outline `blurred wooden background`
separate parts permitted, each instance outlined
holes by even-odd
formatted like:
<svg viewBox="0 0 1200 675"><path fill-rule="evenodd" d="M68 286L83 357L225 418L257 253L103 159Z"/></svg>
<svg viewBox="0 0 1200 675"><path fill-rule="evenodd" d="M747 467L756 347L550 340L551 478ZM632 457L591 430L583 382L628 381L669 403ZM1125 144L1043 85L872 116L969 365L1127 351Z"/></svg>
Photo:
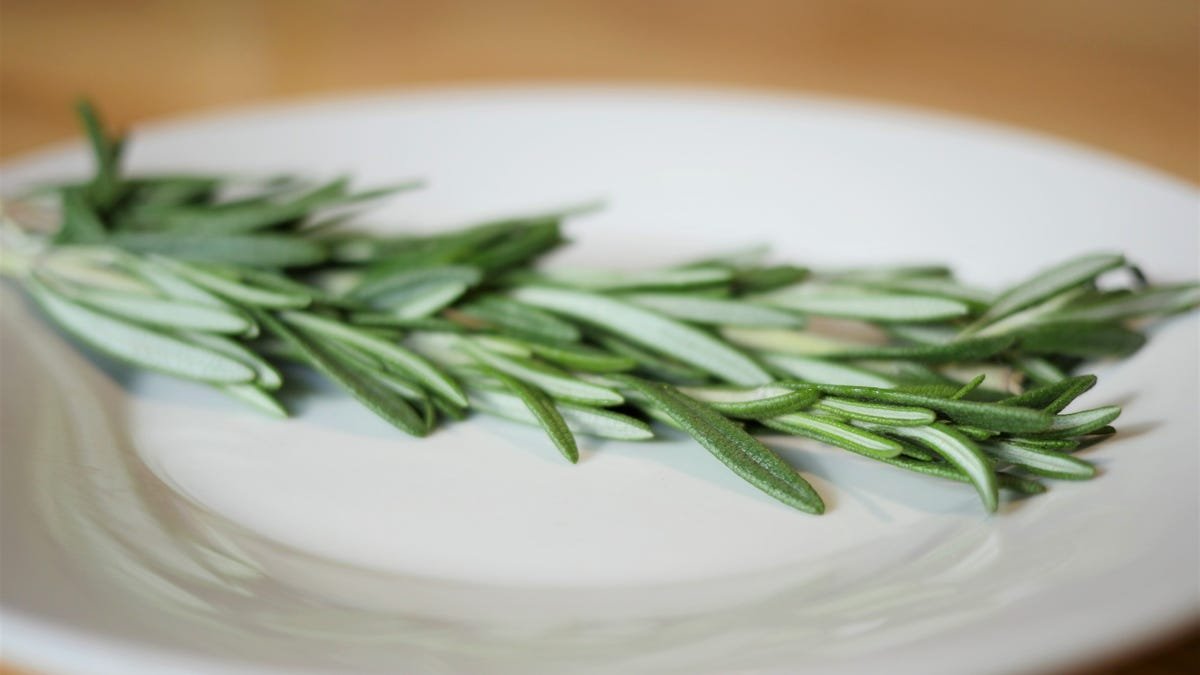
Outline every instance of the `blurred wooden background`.
<svg viewBox="0 0 1200 675"><path fill-rule="evenodd" d="M534 0L0 0L0 156L9 157L76 133L68 105L81 92L95 97L115 123L123 124L201 109L290 97L431 84L516 81L633 81L731 85L872 99L958 113L1035 129L1120 154L1194 182L1200 182L1200 3L1195 0L565 0L554 2ZM1194 633L1171 646L1095 672L1145 675L1200 672L1200 635Z"/></svg>
<svg viewBox="0 0 1200 675"><path fill-rule="evenodd" d="M428 84L516 80L629 80L728 84L876 99L956 112L1040 130L1116 152L1193 181L1200 181L1200 8L1197 0L791 0L425 0L386 2L382 0L0 0L0 155L9 156L75 133L66 103L83 91L95 97L116 122L127 123L196 109L312 94Z"/></svg>

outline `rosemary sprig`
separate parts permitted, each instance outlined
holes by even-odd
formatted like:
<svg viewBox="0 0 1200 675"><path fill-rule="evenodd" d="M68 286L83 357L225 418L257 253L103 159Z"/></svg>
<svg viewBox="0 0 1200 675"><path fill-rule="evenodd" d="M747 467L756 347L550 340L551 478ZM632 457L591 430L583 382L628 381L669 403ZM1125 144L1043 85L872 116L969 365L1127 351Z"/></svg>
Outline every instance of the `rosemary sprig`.
<svg viewBox="0 0 1200 675"><path fill-rule="evenodd" d="M1128 264L1113 252L1079 256L996 293L963 285L943 266L826 270L765 262L762 249L640 272L538 269L537 258L563 243L561 223L593 206L489 222L445 233L384 237L350 230L330 215L416 185L355 192L346 178L315 185L295 178L254 182L207 175L125 176L119 168L125 139L109 134L86 102L79 111L95 157L96 171L88 182L57 187L59 231L49 235L25 232L4 213L0 271L20 281L48 318L86 345L142 368L205 383L272 416L287 415L272 393L284 383L275 362L284 358L314 367L400 430L419 437L473 410L543 427L567 461L579 461L578 435L626 440L653 438L652 420L684 430L732 471L785 504L817 514L825 504L800 473L756 438L757 433L801 436L912 472L973 485L988 512L999 508L999 489L1034 495L1046 487L1031 477L1080 481L1095 476L1095 468L1074 453L1109 435L1120 408L1062 412L1097 382L1093 375L1071 375L1088 359L1126 356L1142 346L1145 321L1190 310L1200 304L1200 283L1147 285L1100 290L1099 277ZM854 340L827 330L829 317L856 327Z"/></svg>

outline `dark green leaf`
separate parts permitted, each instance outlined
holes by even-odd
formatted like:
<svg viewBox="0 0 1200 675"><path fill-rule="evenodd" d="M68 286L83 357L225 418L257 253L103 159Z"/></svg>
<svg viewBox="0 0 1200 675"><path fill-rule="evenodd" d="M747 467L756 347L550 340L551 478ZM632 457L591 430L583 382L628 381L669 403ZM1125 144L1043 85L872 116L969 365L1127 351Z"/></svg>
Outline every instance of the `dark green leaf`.
<svg viewBox="0 0 1200 675"><path fill-rule="evenodd" d="M861 400L925 407L942 413L954 421L991 430L1014 433L1043 431L1051 425L1051 416L1042 411L980 402L948 399L879 388L817 384L817 388L828 394Z"/></svg>
<svg viewBox="0 0 1200 675"><path fill-rule="evenodd" d="M493 295L486 295L457 306L459 311L486 322L499 331L523 337L532 337L550 341L575 342L580 339L580 331L573 325L545 311L505 297Z"/></svg>
<svg viewBox="0 0 1200 675"><path fill-rule="evenodd" d="M711 408L681 393L668 385L647 381L627 375L617 375L621 382L649 400L653 406L663 411L699 443L737 474L769 495L790 506L810 513L819 514L824 511L824 503L808 482L794 469L759 441Z"/></svg>
<svg viewBox="0 0 1200 675"><path fill-rule="evenodd" d="M87 196L80 188L67 188L62 191L62 224L53 241L58 244L95 244L103 241L107 234L105 226L88 201Z"/></svg>
<svg viewBox="0 0 1200 675"><path fill-rule="evenodd" d="M1002 294L974 326L978 328L993 322L1092 280L1104 272L1126 264L1122 255L1104 253L1085 255L1069 260L1039 272L1027 280L1013 286Z"/></svg>
<svg viewBox="0 0 1200 675"><path fill-rule="evenodd" d="M875 426L871 427L882 432L910 439L923 445L944 458L962 473L968 477L977 490L987 512L994 512L998 506L998 488L992 464L973 441L951 427L943 425L932 425L915 427L889 427Z"/></svg>
<svg viewBox="0 0 1200 675"><path fill-rule="evenodd" d="M414 436L425 436L429 431L421 417L407 401L373 378L358 365L323 347L314 337L307 334L303 329L293 330L267 312L253 308L249 308L256 320L269 332L288 343L312 365L348 392L369 409L394 426Z"/></svg>
<svg viewBox="0 0 1200 675"><path fill-rule="evenodd" d="M1078 323L1050 323L1027 328L1018 332L1021 350L1027 354L1061 355L1085 358L1097 358L1111 356L1126 356L1138 350L1145 342L1145 336L1116 324Z"/></svg>
<svg viewBox="0 0 1200 675"><path fill-rule="evenodd" d="M1010 347L1016 339L1012 335L966 339L945 344L868 347L853 348L821 355L825 358L866 360L889 359L905 359L911 361L934 363L978 361L987 359Z"/></svg>
<svg viewBox="0 0 1200 675"><path fill-rule="evenodd" d="M230 235L216 236L170 232L120 232L109 238L113 244L132 251L157 254L188 261L270 268L307 266L322 262L327 257L323 246L317 242L279 234Z"/></svg>
<svg viewBox="0 0 1200 675"><path fill-rule="evenodd" d="M488 367L487 372L502 383L510 391L521 399L529 411L538 421L554 444L569 462L578 463L579 453L575 439L552 399L541 391L530 386L493 368Z"/></svg>
<svg viewBox="0 0 1200 675"><path fill-rule="evenodd" d="M1093 387L1097 381L1096 375L1085 375L1066 378L1053 383L1038 386L1030 389L1021 394L999 401L1003 405L1019 406L1030 408L1040 408L1050 413L1057 413L1064 409L1076 398Z"/></svg>
<svg viewBox="0 0 1200 675"><path fill-rule="evenodd" d="M834 419L829 419L800 412L795 412L783 416L761 420L762 424L770 428L791 434L803 436L873 458L894 457L902 453L903 447L895 441Z"/></svg>

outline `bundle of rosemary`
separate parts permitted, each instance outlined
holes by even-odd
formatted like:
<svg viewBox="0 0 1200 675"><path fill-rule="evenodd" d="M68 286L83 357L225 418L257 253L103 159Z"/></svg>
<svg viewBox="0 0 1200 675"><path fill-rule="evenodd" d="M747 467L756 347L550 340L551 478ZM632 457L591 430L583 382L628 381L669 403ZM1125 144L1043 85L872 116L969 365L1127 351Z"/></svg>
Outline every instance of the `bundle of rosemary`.
<svg viewBox="0 0 1200 675"><path fill-rule="evenodd" d="M564 242L559 227L572 211L496 221L452 232L386 238L342 228L339 210L410 186L356 193L345 179L314 186L293 178L254 182L206 175L126 176L119 171L124 139L107 134L89 105L79 109L97 165L89 182L54 187L62 222L54 234L29 233L5 214L3 272L17 279L50 319L81 342L137 366L212 385L272 415L287 415L272 393L284 380L276 364L288 360L312 366L397 428L418 437L473 410L541 426L567 460L577 462L576 433L625 440L652 439L652 420L682 429L741 477L787 505L821 514L824 502L800 474L757 438L780 433L810 438L907 470L973 485L987 510L997 509L1000 488L1027 495L1045 490L1038 478L1088 480L1096 470L1076 452L1111 434L1119 407L1062 412L1097 381L1093 375L1071 375L1088 359L1128 356L1145 342L1134 324L1200 305L1200 283L1154 287L1118 253L1073 258L996 294L963 285L944 267L902 267L828 271L762 263L760 255L740 254L638 273L539 270L535 261ZM1123 269L1124 288L1101 287L1097 280Z"/></svg>

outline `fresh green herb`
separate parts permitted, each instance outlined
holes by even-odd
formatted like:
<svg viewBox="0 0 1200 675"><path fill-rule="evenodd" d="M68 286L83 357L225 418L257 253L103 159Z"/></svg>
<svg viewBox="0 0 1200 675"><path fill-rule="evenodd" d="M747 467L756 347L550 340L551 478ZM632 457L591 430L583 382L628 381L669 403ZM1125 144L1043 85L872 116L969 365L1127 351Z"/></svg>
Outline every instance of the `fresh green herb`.
<svg viewBox="0 0 1200 675"><path fill-rule="evenodd" d="M1200 282L1151 286L1136 267L1128 287L1101 291L1100 276L1128 264L1113 252L1079 256L996 293L961 284L946 267L926 265L831 271L767 262L765 249L731 253L662 269L621 272L536 267L539 257L563 244L563 222L593 209L593 205L483 223L448 232L386 236L354 231L340 214L347 208L415 185L359 191L345 177L318 184L292 178L256 182L215 175L124 176L119 168L125 139L106 131L90 104L78 109L94 155L95 173L87 182L57 186L61 227L52 235L29 234L6 216L1 224L0 272L19 280L49 319L93 349L145 369L204 383L273 417L288 414L273 395L286 379L274 360L296 361L318 370L396 428L417 436L476 411L539 426L569 462L580 460L577 435L624 440L652 439L656 420L686 432L736 474L788 506L821 514L825 503L802 476L752 434L779 433L804 437L909 471L973 485L988 512L998 509L1000 489L1031 496L1047 488L1019 472L1062 481L1093 478L1095 467L1073 454L1113 434L1117 406L1062 412L1097 382L1095 376L1074 374L1087 359L1125 356L1142 346L1144 322L1200 306Z"/></svg>

